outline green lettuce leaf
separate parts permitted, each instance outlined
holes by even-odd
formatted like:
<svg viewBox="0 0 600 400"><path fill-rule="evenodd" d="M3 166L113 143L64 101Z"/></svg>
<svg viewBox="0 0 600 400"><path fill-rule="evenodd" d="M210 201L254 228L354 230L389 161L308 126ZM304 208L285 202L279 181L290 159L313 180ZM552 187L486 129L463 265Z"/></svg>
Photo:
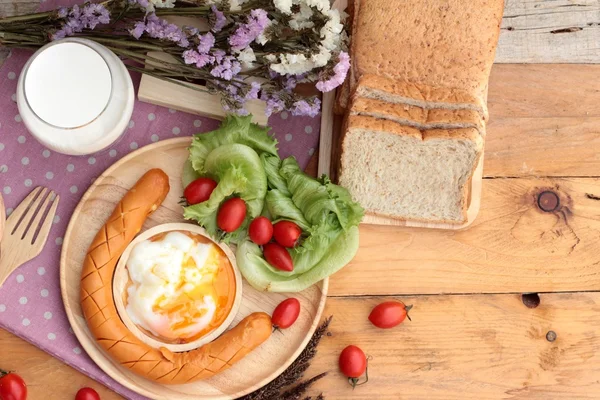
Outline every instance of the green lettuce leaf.
<svg viewBox="0 0 600 400"><path fill-rule="evenodd" d="M211 237L215 238L219 238L219 230L217 224L217 213L220 206L223 201L237 192L244 189L248 185L248 180L243 170L238 167L232 167L223 174L217 186L207 201L190 206L184 207L184 218L191 219L196 221L207 230Z"/></svg>
<svg viewBox="0 0 600 400"><path fill-rule="evenodd" d="M200 225L205 227L211 236L229 242L236 243L245 232L250 221L261 214L267 190L267 180L258 154L251 148L242 144L227 144L218 147L210 152L206 158L205 163L206 170L211 172L205 174L219 183L207 201L184 208L184 218L196 220ZM246 218L239 229L235 232L220 237L216 223L218 210L222 202L233 195L237 195L246 202L247 210Z"/></svg>
<svg viewBox="0 0 600 400"><path fill-rule="evenodd" d="M339 235L329 248L329 250L313 268L304 273L291 276L284 276L274 273L269 265L263 258L260 248L249 240L244 241L238 246L236 254L238 267L251 286L258 290L274 292L297 292L305 289L336 272L350 262L358 250L359 244L359 236L358 227L354 226Z"/></svg>
<svg viewBox="0 0 600 400"><path fill-rule="evenodd" d="M199 134L195 136L189 149L190 153L189 159L192 164L194 170L201 175L207 174L210 170L205 166L205 162L210 152L219 147L226 144L243 144L255 150L258 154L265 153L271 154L277 156L277 141L268 135L269 128L261 127L251 122L252 116L244 116L228 115L219 128L211 132Z"/></svg>
<svg viewBox="0 0 600 400"><path fill-rule="evenodd" d="M182 174L182 180L183 188L185 188L192 182L197 179L201 177L201 175L194 170L191 162L188 158L184 163Z"/></svg>
<svg viewBox="0 0 600 400"><path fill-rule="evenodd" d="M277 156L270 154L266 153L262 153L260 157L267 176L269 188L277 190L286 196L290 197L291 195L288 189L287 184L284 178L280 175L279 171L281 166L281 159Z"/></svg>
<svg viewBox="0 0 600 400"><path fill-rule="evenodd" d="M310 228L310 224L305 219L302 213L294 203L291 198L276 189L268 191L265 199L266 203L266 207L269 212L272 221L276 222L279 220L288 220L296 223L304 232Z"/></svg>
<svg viewBox="0 0 600 400"><path fill-rule="evenodd" d="M329 179L325 176L319 180L310 177L301 171L296 160L292 157L288 157L282 161L282 165L280 169L280 174L286 181L294 203L302 212L305 217L311 224L316 225L323 223L327 220L329 212L336 215L342 229L346 230L353 226L358 225L362 219L364 212L361 206L352 200L349 193L346 189L331 183Z"/></svg>

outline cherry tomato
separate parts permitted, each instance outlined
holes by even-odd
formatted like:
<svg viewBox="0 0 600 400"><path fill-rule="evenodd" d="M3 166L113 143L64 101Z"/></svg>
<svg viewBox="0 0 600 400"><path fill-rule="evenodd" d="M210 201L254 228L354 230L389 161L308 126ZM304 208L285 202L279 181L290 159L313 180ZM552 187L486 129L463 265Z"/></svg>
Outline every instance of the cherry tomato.
<svg viewBox="0 0 600 400"><path fill-rule="evenodd" d="M270 220L263 216L259 216L253 220L250 224L249 229L249 235L251 239L255 244L259 245L263 245L269 242L273 235L273 226Z"/></svg>
<svg viewBox="0 0 600 400"><path fill-rule="evenodd" d="M217 182L209 178L202 177L197 179L192 182L185 188L184 192L184 196L188 204L192 205L200 203L208 200L213 192L217 185Z"/></svg>
<svg viewBox="0 0 600 400"><path fill-rule="evenodd" d="M222 231L229 232L233 232L241 226L246 216L246 204L241 198L231 198L223 203L217 214L217 224Z"/></svg>
<svg viewBox="0 0 600 400"><path fill-rule="evenodd" d="M408 316L408 311L412 308L412 305L407 306L403 303L398 301L388 301L380 304L373 308L368 318L374 326L384 329L392 328L403 322L407 316L410 321L410 316Z"/></svg>
<svg viewBox="0 0 600 400"><path fill-rule="evenodd" d="M263 248L263 253L265 258L269 264L278 269L284 271L293 271L293 263L292 259L290 255L286 249L280 245L276 243L266 243Z"/></svg>
<svg viewBox="0 0 600 400"><path fill-rule="evenodd" d="M302 232L300 228L295 223L288 221L280 221L275 224L273 228L273 232L274 236L276 242L285 247L291 248L295 245L299 238Z"/></svg>
<svg viewBox="0 0 600 400"><path fill-rule="evenodd" d="M100 397L98 393L93 389L88 387L84 387L79 390L76 395L75 400L100 400Z"/></svg>
<svg viewBox="0 0 600 400"><path fill-rule="evenodd" d="M272 316L272 323L276 329L284 329L288 328L294 324L298 317L300 313L300 302L295 298L288 298L280 303L275 309Z"/></svg>
<svg viewBox="0 0 600 400"><path fill-rule="evenodd" d="M27 388L25 383L23 379L18 375L14 373L0 370L0 400L26 400L27 396Z"/></svg>
<svg viewBox="0 0 600 400"><path fill-rule="evenodd" d="M358 384L359 379L367 370L367 359L363 351L358 346L350 345L345 348L341 353L339 359L339 367L341 372L347 377L350 384L354 387ZM366 379L365 384L368 380L368 374Z"/></svg>

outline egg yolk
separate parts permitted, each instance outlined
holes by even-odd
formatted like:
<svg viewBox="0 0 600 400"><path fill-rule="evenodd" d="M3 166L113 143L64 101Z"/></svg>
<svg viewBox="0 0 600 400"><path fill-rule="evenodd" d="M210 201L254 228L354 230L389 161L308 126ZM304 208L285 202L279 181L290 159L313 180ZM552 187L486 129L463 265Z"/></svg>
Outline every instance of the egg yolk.
<svg viewBox="0 0 600 400"><path fill-rule="evenodd" d="M235 290L235 277L231 263L223 251L215 244L202 236L186 232L174 231L157 235L136 245L133 249L127 261L127 269L130 280L126 293L126 310L130 318L139 328L168 343L186 343L202 337L222 324L229 314L233 305Z"/></svg>

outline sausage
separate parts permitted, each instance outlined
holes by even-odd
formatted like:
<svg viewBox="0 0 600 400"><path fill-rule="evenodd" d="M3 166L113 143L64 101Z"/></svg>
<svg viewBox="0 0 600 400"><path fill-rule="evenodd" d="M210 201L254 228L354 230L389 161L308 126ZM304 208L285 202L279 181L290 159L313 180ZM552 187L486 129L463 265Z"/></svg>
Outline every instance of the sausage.
<svg viewBox="0 0 600 400"><path fill-rule="evenodd" d="M80 292L82 309L90 331L101 346L111 357L125 367L142 376L163 384L182 384L210 377L228 368L262 343L271 335L272 329L270 316L264 313L253 313L240 322L237 326L222 335L214 341L192 351L181 353L174 353L164 348L156 349L139 340L121 321L113 299L112 279L119 259L127 246L140 230L148 215L155 211L164 200L169 190L168 176L161 169L152 169L142 176L139 180L117 205L108 220L94 238L84 260L82 272Z"/></svg>

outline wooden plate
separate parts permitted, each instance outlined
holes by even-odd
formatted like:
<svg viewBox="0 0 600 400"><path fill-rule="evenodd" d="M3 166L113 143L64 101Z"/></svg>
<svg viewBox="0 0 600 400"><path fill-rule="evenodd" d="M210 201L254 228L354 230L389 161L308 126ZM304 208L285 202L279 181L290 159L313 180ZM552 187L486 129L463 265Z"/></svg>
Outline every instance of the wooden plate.
<svg viewBox="0 0 600 400"><path fill-rule="evenodd" d="M138 393L153 399L211 400L232 399L242 396L260 388L282 373L297 357L304 348L318 325L325 303L328 286L328 279L301 292L292 294L301 301L302 309L299 320L282 334L275 334L266 342L228 370L208 380L184 385L161 385L136 375L114 362L98 345L89 331L80 306L80 278L83 259L94 236L103 225L115 206L125 194L148 169L159 167L169 175L171 189L162 206L150 216L144 225L144 230L162 223L183 221L181 206L177 204L182 194L181 172L191 138L177 138L156 143L142 148L128 155L107 169L93 184L83 196L72 216L64 239L61 256L61 289L67 315L75 334L90 357L109 375L121 384ZM255 311L264 311L271 314L277 303L292 295L258 292L244 281L242 304L233 324L237 324L242 318Z"/></svg>

